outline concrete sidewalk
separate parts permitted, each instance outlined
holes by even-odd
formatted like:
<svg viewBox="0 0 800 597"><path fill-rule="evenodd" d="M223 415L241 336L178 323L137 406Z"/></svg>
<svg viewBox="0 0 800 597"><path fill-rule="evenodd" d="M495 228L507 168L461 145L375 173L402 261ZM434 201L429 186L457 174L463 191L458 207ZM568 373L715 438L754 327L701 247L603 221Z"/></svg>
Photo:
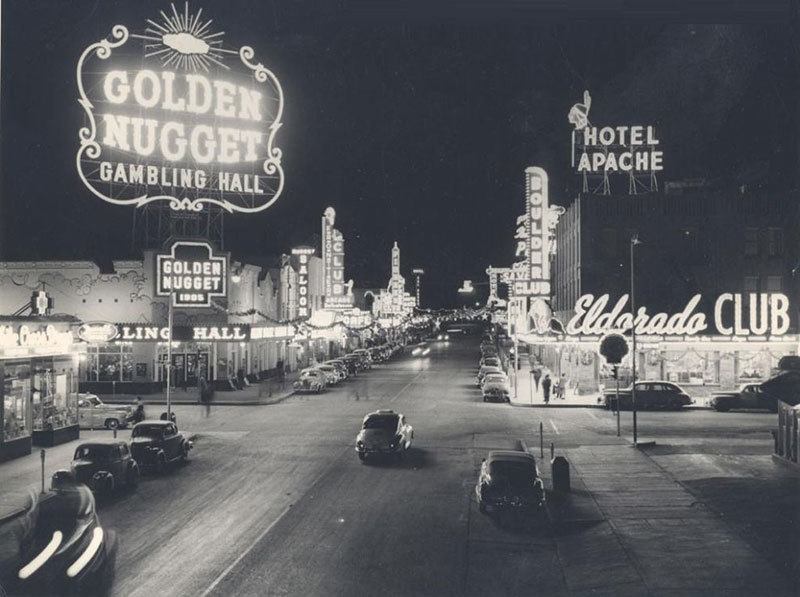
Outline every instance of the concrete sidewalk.
<svg viewBox="0 0 800 597"><path fill-rule="evenodd" d="M776 567L735 532L724 519L674 479L649 456L626 443L557 450L556 455L564 455L570 463L572 491L565 496L550 493L548 506L561 562L570 591L575 594L642 595L792 595L797 590L777 572ZM551 486L549 461L539 464L547 485ZM540 451L532 450L537 459Z"/></svg>
<svg viewBox="0 0 800 597"><path fill-rule="evenodd" d="M297 378L297 374L289 374L284 381L268 380L248 386L241 390L221 391L215 391L212 404L237 406L264 405L277 403L293 395L292 383ZM199 404L199 392L197 388L176 388L171 391L171 404ZM102 401L109 404L133 404L137 398L136 394L118 394L104 394L98 395ZM145 404L166 404L166 392L165 393L140 395Z"/></svg>
<svg viewBox="0 0 800 597"><path fill-rule="evenodd" d="M520 369L515 371L513 360L509 359L508 373L511 387L511 404L515 406L540 407L578 407L582 408L591 407L599 408L600 406L597 400L599 393L579 394L575 392L574 388L567 388L563 399L556 399L551 387L550 401L548 405L545 404L543 390L540 382L537 388L526 359L520 361ZM516 394L514 390L516 386Z"/></svg>

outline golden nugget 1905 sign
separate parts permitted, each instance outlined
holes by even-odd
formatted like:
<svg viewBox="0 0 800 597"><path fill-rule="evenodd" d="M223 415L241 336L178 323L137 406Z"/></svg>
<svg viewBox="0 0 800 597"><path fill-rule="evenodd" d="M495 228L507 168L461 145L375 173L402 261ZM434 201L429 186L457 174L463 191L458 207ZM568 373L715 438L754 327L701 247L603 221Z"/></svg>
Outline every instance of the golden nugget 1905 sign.
<svg viewBox="0 0 800 597"><path fill-rule="evenodd" d="M214 21L186 3L181 11L174 6L145 22L142 32L132 33L123 25L114 25L110 37L87 46L76 65L79 102L84 111L84 125L79 132L80 146L75 157L78 174L90 191L103 200L114 204L140 206L165 200L175 210L201 211L207 205L216 205L230 212L254 213L264 210L278 199L285 183L280 151L274 140L281 123L284 101L281 85L274 74L256 59L252 47L228 48Z"/></svg>

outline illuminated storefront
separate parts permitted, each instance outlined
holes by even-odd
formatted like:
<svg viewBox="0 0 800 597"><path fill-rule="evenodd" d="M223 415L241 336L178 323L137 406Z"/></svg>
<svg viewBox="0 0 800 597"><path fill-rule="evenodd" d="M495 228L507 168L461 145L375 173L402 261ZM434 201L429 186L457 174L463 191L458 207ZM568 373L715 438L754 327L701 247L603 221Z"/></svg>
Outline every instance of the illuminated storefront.
<svg viewBox="0 0 800 597"><path fill-rule="evenodd" d="M0 318L0 370L3 376L0 445L0 461L30 453L31 445L50 446L77 439L79 435L77 403L79 362L85 357L83 344L75 341L72 328L76 322L70 318L43 317L39 318Z"/></svg>

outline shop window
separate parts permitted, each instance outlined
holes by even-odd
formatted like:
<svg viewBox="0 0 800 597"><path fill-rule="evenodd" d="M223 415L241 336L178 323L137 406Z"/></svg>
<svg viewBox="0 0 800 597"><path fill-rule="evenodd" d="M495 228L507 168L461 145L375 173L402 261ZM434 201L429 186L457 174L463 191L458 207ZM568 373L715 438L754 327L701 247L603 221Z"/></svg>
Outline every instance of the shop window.
<svg viewBox="0 0 800 597"><path fill-rule="evenodd" d="M704 385L718 383L717 359L711 354L691 350L687 352L669 351L664 352L664 368L666 380L679 384Z"/></svg>
<svg viewBox="0 0 800 597"><path fill-rule="evenodd" d="M782 292L782 276L767 276L767 286L766 290L769 292Z"/></svg>
<svg viewBox="0 0 800 597"><path fill-rule="evenodd" d="M757 256L759 253L759 228L746 228L744 236L744 252L745 256Z"/></svg>
<svg viewBox="0 0 800 597"><path fill-rule="evenodd" d="M31 387L31 368L29 362L19 363L7 361L4 368L4 390L3 433L2 440L7 441L31 435L27 421Z"/></svg>
<svg viewBox="0 0 800 597"><path fill-rule="evenodd" d="M77 424L77 387L73 362L71 358L65 359L46 359L34 361L34 370L32 380L32 402L33 413L32 418L34 431L57 429Z"/></svg>
<svg viewBox="0 0 800 597"><path fill-rule="evenodd" d="M132 347L128 344L116 343L108 343L90 347L87 356L87 376L90 381L132 381L134 377L135 366L132 355Z"/></svg>
<svg viewBox="0 0 800 597"><path fill-rule="evenodd" d="M743 288L744 292L759 292L759 276L745 276L743 280Z"/></svg>
<svg viewBox="0 0 800 597"><path fill-rule="evenodd" d="M767 254L771 257L781 256L783 253L783 230L780 228L767 228Z"/></svg>

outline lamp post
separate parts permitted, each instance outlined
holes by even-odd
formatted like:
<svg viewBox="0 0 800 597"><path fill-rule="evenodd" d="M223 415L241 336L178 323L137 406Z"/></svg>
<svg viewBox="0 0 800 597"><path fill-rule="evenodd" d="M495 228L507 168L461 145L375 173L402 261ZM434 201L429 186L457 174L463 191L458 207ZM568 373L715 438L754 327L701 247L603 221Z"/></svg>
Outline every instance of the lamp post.
<svg viewBox="0 0 800 597"><path fill-rule="evenodd" d="M167 357L167 380L166 391L167 413L167 420L171 420L171 368L173 333L173 292L170 292L168 299L168 334Z"/></svg>
<svg viewBox="0 0 800 597"><path fill-rule="evenodd" d="M630 291L631 307L632 325L631 329L632 345L632 381L631 386L633 437L634 446L637 446L638 440L636 393L635 382L636 384L636 356L637 352L636 345L636 313L635 290L635 275L634 248L641 243L636 232L631 239L630 246Z"/></svg>

